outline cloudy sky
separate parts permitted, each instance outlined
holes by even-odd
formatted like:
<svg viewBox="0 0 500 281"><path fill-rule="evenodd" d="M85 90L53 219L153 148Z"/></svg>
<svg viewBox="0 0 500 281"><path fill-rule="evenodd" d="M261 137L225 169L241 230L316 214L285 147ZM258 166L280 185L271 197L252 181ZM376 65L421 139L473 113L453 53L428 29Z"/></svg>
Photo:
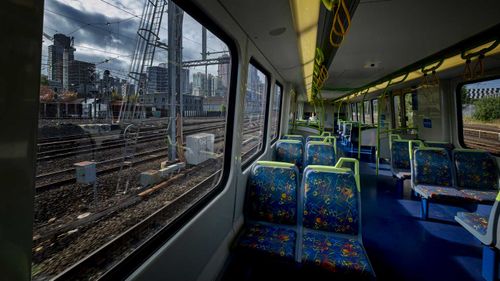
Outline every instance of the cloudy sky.
<svg viewBox="0 0 500 281"><path fill-rule="evenodd" d="M97 71L101 73L106 69L110 70L113 76L125 78L128 73L137 38L137 31L142 14L143 6L146 0L45 0L44 25L44 33L50 36L59 33L74 37L75 59L89 62L96 63ZM201 37L202 26L184 12L183 33L183 61L201 59L202 42ZM228 50L227 46L214 35L208 32L207 47L209 52ZM48 46L53 43L44 37L42 60L42 74L46 74ZM165 13L160 33L160 41L167 43L167 13ZM167 62L167 51L161 50L156 52L154 65L163 62ZM190 68L191 75L199 71L204 73L204 67ZM217 65L209 66L209 73L217 74ZM217 54L210 57L221 56Z"/></svg>

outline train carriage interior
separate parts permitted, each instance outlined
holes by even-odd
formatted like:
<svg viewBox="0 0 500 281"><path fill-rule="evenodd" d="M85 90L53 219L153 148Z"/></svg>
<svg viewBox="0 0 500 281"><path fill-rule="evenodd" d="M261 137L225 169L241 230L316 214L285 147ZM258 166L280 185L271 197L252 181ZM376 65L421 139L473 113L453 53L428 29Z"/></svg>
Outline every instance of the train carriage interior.
<svg viewBox="0 0 500 281"><path fill-rule="evenodd" d="M408 280L500 280L500 0L427 0L65 0L7 0L0 3L2 23L0 117L0 280Z"/></svg>

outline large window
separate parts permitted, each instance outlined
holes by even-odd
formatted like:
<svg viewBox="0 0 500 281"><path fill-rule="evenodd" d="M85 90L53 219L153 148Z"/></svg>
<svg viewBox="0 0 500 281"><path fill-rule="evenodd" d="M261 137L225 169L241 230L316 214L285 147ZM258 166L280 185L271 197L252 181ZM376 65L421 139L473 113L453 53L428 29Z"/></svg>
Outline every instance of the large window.
<svg viewBox="0 0 500 281"><path fill-rule="evenodd" d="M33 231L33 261L32 276L34 280L47 280L75 265L62 279L74 281L76 273L80 279L94 279L122 260L137 258L132 252L158 249L150 238L160 236L159 246L181 225L222 188L229 171L230 151L226 151L226 139L231 140L235 99L229 96L230 81L236 67L232 65L234 47L214 25L204 26L170 1L163 2L154 10L150 1L129 1L119 7L106 1L88 0L72 5L72 1L45 0L45 8L39 120L35 207ZM262 93L267 80L252 72L254 107L248 114L246 134L251 134L252 126L262 120ZM168 42L168 38L183 38L181 42ZM210 22L200 12L202 22ZM148 239L148 247L138 247ZM176 13L172 21L167 12ZM205 26L208 30L206 36L201 36ZM216 60L219 64L202 63Z"/></svg>
<svg viewBox="0 0 500 281"><path fill-rule="evenodd" d="M374 99L371 101L372 105L372 109L373 115L372 113L373 120L373 124L378 124L378 99Z"/></svg>
<svg viewBox="0 0 500 281"><path fill-rule="evenodd" d="M394 107L395 128L400 128L403 126L401 114L401 102L400 95L396 95L393 99Z"/></svg>
<svg viewBox="0 0 500 281"><path fill-rule="evenodd" d="M276 81L273 97L272 103L271 122L271 140L273 141L277 139L279 135L280 115L281 111L282 99L282 95L283 87L277 82Z"/></svg>
<svg viewBox="0 0 500 281"><path fill-rule="evenodd" d="M459 122L461 122L460 138L463 146L470 148L484 149L497 155L500 155L500 79L496 79L484 80L460 85L457 91L457 99L459 118Z"/></svg>
<svg viewBox="0 0 500 281"><path fill-rule="evenodd" d="M364 101L364 108L363 106L364 112L364 120L363 120L365 124L372 124L372 116L371 103L368 99L368 101Z"/></svg>
<svg viewBox="0 0 500 281"><path fill-rule="evenodd" d="M251 162L249 160L258 155L262 151L265 144L266 111L268 88L268 76L259 68L255 62L249 63L246 92L244 99L244 116L243 125L241 131L242 137L241 158L244 165Z"/></svg>

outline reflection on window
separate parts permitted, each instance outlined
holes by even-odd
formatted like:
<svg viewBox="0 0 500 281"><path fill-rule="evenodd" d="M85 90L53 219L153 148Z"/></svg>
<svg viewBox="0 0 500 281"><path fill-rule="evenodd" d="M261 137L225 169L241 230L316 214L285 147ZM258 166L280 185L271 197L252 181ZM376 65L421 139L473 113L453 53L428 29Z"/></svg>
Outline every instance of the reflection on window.
<svg viewBox="0 0 500 281"><path fill-rule="evenodd" d="M267 76L255 67L254 65L250 64L249 67L246 92L244 100L244 117L242 129L242 147L241 149L242 163L244 163L253 156L260 152L264 144L265 121L266 99L266 94L268 81Z"/></svg>
<svg viewBox="0 0 500 281"><path fill-rule="evenodd" d="M370 103L371 105L370 101L364 101L364 123L367 124L372 124L371 108Z"/></svg>
<svg viewBox="0 0 500 281"><path fill-rule="evenodd" d="M404 95L405 99L405 117L406 127L411 128L415 127L414 126L414 119L415 113L414 104L414 100L417 96L417 95L412 93L408 93Z"/></svg>
<svg viewBox="0 0 500 281"><path fill-rule="evenodd" d="M461 102L462 120L463 125L462 127L463 143L466 147L486 150L499 156L500 152L500 79L485 81L467 84L460 89L459 98Z"/></svg>
<svg viewBox="0 0 500 281"><path fill-rule="evenodd" d="M271 140L276 140L279 134L279 125L280 119L279 121L280 116L279 115L281 111L281 106L282 88L279 84L275 84L275 87L272 102L271 123Z"/></svg>
<svg viewBox="0 0 500 281"><path fill-rule="evenodd" d="M394 113L396 126L394 127L399 128L403 127L402 126L401 113L400 107L401 108L400 98L399 94L398 96L394 96Z"/></svg>
<svg viewBox="0 0 500 281"><path fill-rule="evenodd" d="M225 131L231 57L227 45L208 30L206 38L207 53L202 55L202 25L169 1L168 11L175 11L177 16L171 26L167 26L167 5L163 0L157 10L151 8L152 1L128 1L129 5L114 6L103 1L81 1L73 7L71 1L45 0L43 56L42 60L35 207L33 234L33 280L48 280L95 251L96 262L91 264L102 268L82 268L80 279L92 279L123 258L161 228L184 212L209 191L213 189L221 178L225 145ZM176 38L182 38L182 44L166 47L169 31ZM103 252L97 250L107 243L114 255L100 256ZM142 232L133 234L131 228L139 223L145 227ZM154 36L139 36L152 27ZM219 64L199 65L208 60L217 60ZM179 59L171 62L169 52L174 52ZM113 239L123 235L119 245ZM151 20L155 23L147 27L142 25Z"/></svg>
<svg viewBox="0 0 500 281"><path fill-rule="evenodd" d="M379 100L376 99L372 100L373 117L373 122L374 124L378 124L378 101Z"/></svg>
<svg viewBox="0 0 500 281"><path fill-rule="evenodd" d="M349 106L351 107L352 119L351 121L357 121L357 108L355 103L353 103Z"/></svg>

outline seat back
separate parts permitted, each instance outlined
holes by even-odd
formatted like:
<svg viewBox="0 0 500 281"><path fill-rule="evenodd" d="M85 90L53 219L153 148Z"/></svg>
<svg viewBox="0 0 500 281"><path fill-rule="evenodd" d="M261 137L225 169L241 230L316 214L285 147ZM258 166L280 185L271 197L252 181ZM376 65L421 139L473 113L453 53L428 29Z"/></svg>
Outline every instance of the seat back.
<svg viewBox="0 0 500 281"><path fill-rule="evenodd" d="M324 141L326 137L327 136L308 136L306 139L306 143L312 141Z"/></svg>
<svg viewBox="0 0 500 281"><path fill-rule="evenodd" d="M409 144L409 140L399 139L393 139L391 147L391 166L393 170L406 171L410 171L410 165Z"/></svg>
<svg viewBox="0 0 500 281"><path fill-rule="evenodd" d="M448 154L444 148L437 148L421 147L414 151L412 167L412 183L415 185L423 185L444 186L448 187L453 186L452 164Z"/></svg>
<svg viewBox="0 0 500 281"><path fill-rule="evenodd" d="M481 150L461 149L455 149L453 152L453 156L456 172L456 184L459 188L478 189L499 189L499 173L496 161L489 153Z"/></svg>
<svg viewBox="0 0 500 281"><path fill-rule="evenodd" d="M250 220L289 225L296 225L297 219L297 203L298 181L298 171L294 164L269 161L258 161L252 169L249 178L247 188L247 193L246 210L247 216Z"/></svg>
<svg viewBox="0 0 500 281"><path fill-rule="evenodd" d="M303 227L310 229L330 232L347 235L357 235L361 233L360 229L361 225L360 216L360 199L354 174L350 169L336 167L312 165L305 168L302 183L302 187L303 196L299 205L302 209L300 212Z"/></svg>
<svg viewBox="0 0 500 281"><path fill-rule="evenodd" d="M277 141L275 148L275 152L274 157L275 161L282 162L290 163L294 164L300 169L302 168L304 151L302 142L298 140L293 140L289 139L285 140L282 139Z"/></svg>
<svg viewBox="0 0 500 281"><path fill-rule="evenodd" d="M335 153L334 148L330 143L319 141L311 141L306 144L305 155L305 166L310 165L319 165L334 166L336 157Z"/></svg>
<svg viewBox="0 0 500 281"><path fill-rule="evenodd" d="M301 135L284 135L283 134L282 139L297 140L303 143L304 143L304 137Z"/></svg>

